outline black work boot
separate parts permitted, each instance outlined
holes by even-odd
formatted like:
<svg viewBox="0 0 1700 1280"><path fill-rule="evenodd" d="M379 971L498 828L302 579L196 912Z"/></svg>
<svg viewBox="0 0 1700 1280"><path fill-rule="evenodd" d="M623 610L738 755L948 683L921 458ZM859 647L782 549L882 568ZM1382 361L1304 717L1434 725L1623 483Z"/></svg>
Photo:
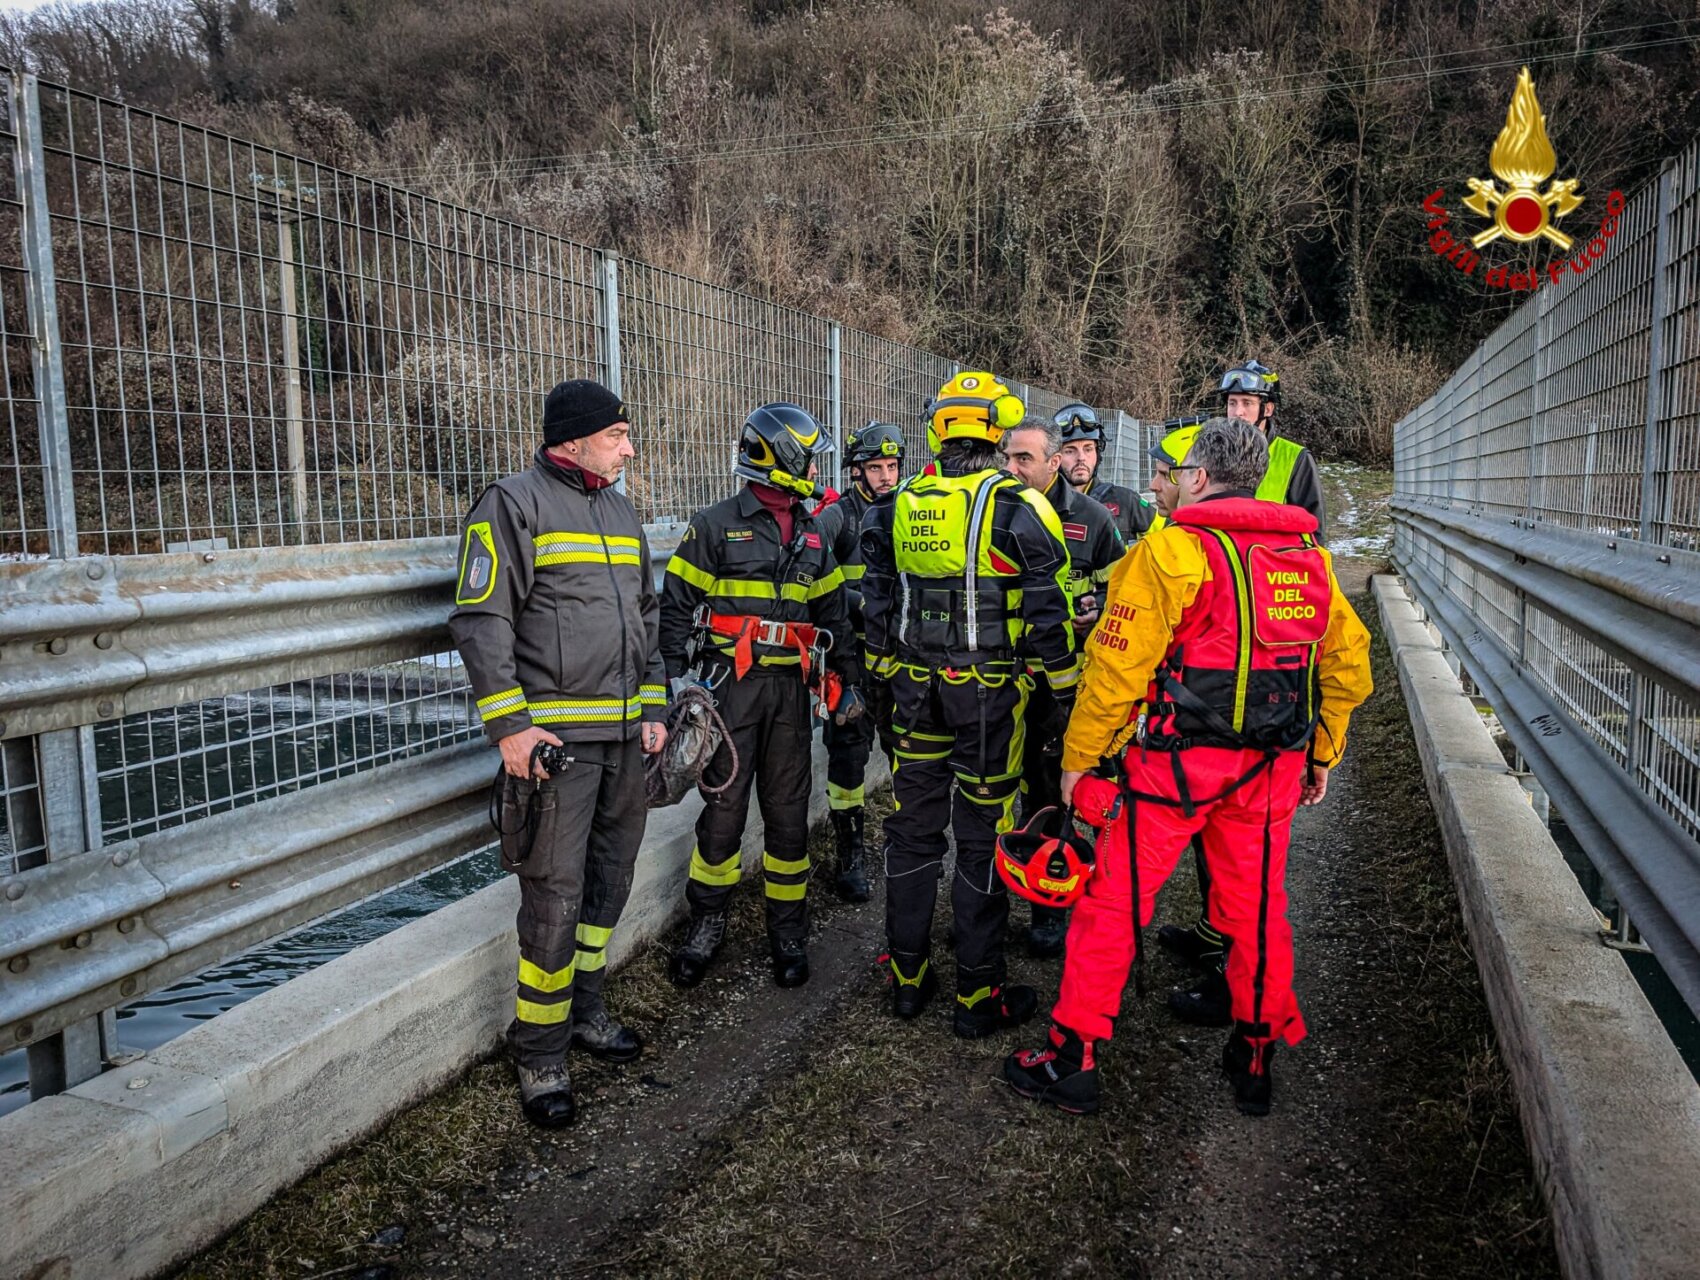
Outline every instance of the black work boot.
<svg viewBox="0 0 1700 1280"><path fill-rule="evenodd" d="M937 990L937 979L926 956L894 952L887 958L892 975L892 1011L900 1019L911 1020L921 1013Z"/></svg>
<svg viewBox="0 0 1700 1280"><path fill-rule="evenodd" d="M573 1048L585 1050L597 1058L616 1064L630 1063L641 1055L643 1043L640 1037L628 1027L613 1019L604 1006L598 1004L584 1010L574 1006L571 1043Z"/></svg>
<svg viewBox="0 0 1700 1280"><path fill-rule="evenodd" d="M1218 969L1223 965L1225 954L1225 937L1202 916L1192 927L1164 925L1158 930L1158 939L1161 946L1194 967L1203 970Z"/></svg>
<svg viewBox="0 0 1700 1280"><path fill-rule="evenodd" d="M1099 1086L1092 1046L1067 1029L1053 1024L1043 1047L1037 1049L1020 1051L1004 1060L1004 1078L1022 1096L1076 1115L1090 1114L1100 1109Z"/></svg>
<svg viewBox="0 0 1700 1280"><path fill-rule="evenodd" d="M866 853L864 841L865 814L862 808L830 810L829 815L836 842L837 864L834 887L841 900L852 903L862 903L869 900L871 890L866 871Z"/></svg>
<svg viewBox="0 0 1700 1280"><path fill-rule="evenodd" d="M542 1128L557 1129L572 1124L576 1116L576 1105L572 1095L569 1073L564 1063L556 1063L538 1067L517 1066L522 1111L530 1122Z"/></svg>
<svg viewBox="0 0 1700 1280"><path fill-rule="evenodd" d="M693 919L685 943L674 955L670 969L671 981L683 988L693 988L701 982L723 943L727 925L727 915L724 911L706 913Z"/></svg>
<svg viewBox="0 0 1700 1280"><path fill-rule="evenodd" d="M972 992L959 992L953 1022L953 1031L961 1038L974 1039L986 1037L1022 1025L1031 1018L1037 1008L1037 995L1034 989L1024 985L1005 983L997 986L981 987Z"/></svg>
<svg viewBox="0 0 1700 1280"><path fill-rule="evenodd" d="M1030 957L1037 959L1055 958L1063 953L1068 924L1067 909L1033 905L1031 912L1031 921L1027 934L1027 950Z"/></svg>
<svg viewBox="0 0 1700 1280"><path fill-rule="evenodd" d="M1253 1042L1244 1033L1245 1024L1236 1024L1224 1048L1222 1066L1232 1085L1238 1111L1249 1116L1263 1116L1269 1114L1272 1098L1271 1065L1277 1046L1275 1041L1268 1039Z"/></svg>
<svg viewBox="0 0 1700 1280"><path fill-rule="evenodd" d="M1208 974L1190 988L1171 992L1167 998L1167 1004L1172 1013L1183 1021L1197 1026L1229 1026L1232 1021L1230 994L1225 976L1220 970Z"/></svg>
<svg viewBox="0 0 1700 1280"><path fill-rule="evenodd" d="M804 942L800 939L773 939L770 943L775 983L782 988L790 988L804 985L809 980L809 967Z"/></svg>

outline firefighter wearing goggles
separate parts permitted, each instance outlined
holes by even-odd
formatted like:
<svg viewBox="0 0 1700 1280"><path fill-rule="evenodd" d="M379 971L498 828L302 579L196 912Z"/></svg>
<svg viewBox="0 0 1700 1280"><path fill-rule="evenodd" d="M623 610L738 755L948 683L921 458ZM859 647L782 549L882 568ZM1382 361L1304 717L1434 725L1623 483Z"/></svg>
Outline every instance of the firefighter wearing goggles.
<svg viewBox="0 0 1700 1280"><path fill-rule="evenodd" d="M813 477L832 440L814 417L793 403L774 403L753 410L741 431L735 474L747 483L740 492L695 514L667 566L660 610L660 651L670 680L692 670L712 691L729 735L702 772L705 784L719 786L738 764L732 784L717 794L705 792L685 889L692 920L687 939L672 961L670 975L677 985L692 987L701 981L724 941L729 899L742 874L742 841L752 784L757 790L765 825L763 864L768 931L775 981L786 988L807 982L808 801L811 788L811 689L825 713L849 721L862 713L852 644L838 644L851 632L844 579L823 526L809 507L823 492Z"/></svg>
<svg viewBox="0 0 1700 1280"><path fill-rule="evenodd" d="M1136 490L1097 479L1108 445L1108 434L1096 411L1083 402L1063 406L1052 419L1061 430L1063 442L1061 472L1075 491L1098 502L1109 511L1124 544L1129 546L1146 531L1155 512Z"/></svg>
<svg viewBox="0 0 1700 1280"><path fill-rule="evenodd" d="M1306 1032L1292 988L1292 933L1286 918L1285 865L1294 809L1320 801L1344 748L1350 712L1371 693L1367 632L1340 591L1327 553L1315 540L1315 518L1298 508L1254 500L1253 492L1267 465L1267 446L1257 430L1238 420L1213 419L1201 428L1178 479L1174 520L1136 545L1113 574L1105 617L1092 635L1078 707L1064 740L1063 796L1083 819L1106 828L1095 874L1071 921L1061 993L1046 1043L1008 1058L1004 1077L1026 1096L1078 1113L1097 1109L1096 1044L1110 1038L1132 962L1142 959L1140 933L1158 891L1191 838L1201 834L1214 874L1211 913L1230 940L1227 975L1234 1023L1222 1060L1241 1112L1266 1114L1272 1095L1270 1065L1278 1042L1296 1043ZM1085 776L1103 758L1124 750L1125 783Z"/></svg>
<svg viewBox="0 0 1700 1280"><path fill-rule="evenodd" d="M930 931L949 827L955 831L956 865L952 887L957 961L954 1030L963 1037L985 1036L1028 1019L1038 1003L1031 987L1006 984L1004 942L1009 899L992 860L997 836L1012 827L1021 773L1029 682L1016 646L1022 642L1064 711L1071 705L1078 672L1067 591L1068 557L1062 526L1048 502L999 467L998 442L1024 416L1022 402L988 372L967 371L950 380L929 406L928 431L938 453L935 465L901 485L892 501L872 507L864 524L862 588L868 673L890 683L896 751L893 787L897 810L885 823L887 916L894 1012L901 1018L917 1017L938 986L930 961Z"/></svg>
<svg viewBox="0 0 1700 1280"><path fill-rule="evenodd" d="M865 768L877 733L890 756L889 705L882 695L889 687L882 682L871 682L864 693L868 700L868 713L842 725L833 717L823 723L823 736L828 752L828 807L835 840L837 863L834 888L844 901L865 903L871 894L865 867ZM820 513L844 579L854 637L854 661L861 666L863 633L861 582L864 567L860 547L861 532L866 512L877 503L888 500L898 484L907 446L900 426L872 420L846 438L843 460L851 480L846 492L829 500Z"/></svg>

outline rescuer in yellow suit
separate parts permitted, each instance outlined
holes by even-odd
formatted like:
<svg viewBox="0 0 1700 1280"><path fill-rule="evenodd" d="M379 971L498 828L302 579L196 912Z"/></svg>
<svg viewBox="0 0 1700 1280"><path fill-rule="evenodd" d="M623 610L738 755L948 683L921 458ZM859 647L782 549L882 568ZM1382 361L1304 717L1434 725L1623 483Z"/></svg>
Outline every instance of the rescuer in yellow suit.
<svg viewBox="0 0 1700 1280"><path fill-rule="evenodd" d="M1021 401L989 373L970 370L948 381L929 407L928 428L937 464L901 485L893 499L869 509L862 533L862 589L868 675L890 683L895 753L893 788L897 809L885 823L887 920L894 1012L903 1019L918 1016L938 985L930 964L930 932L949 826L956 837L956 867L952 884L957 966L956 1034L971 1039L1026 1022L1038 1004L1032 987L1007 984L1004 945L1009 900L992 862L996 837L1011 828L1021 776L1029 683L1017 642L1046 680L1066 719L1078 675L1067 583L1069 559L1061 522L1048 502L1000 467L999 441L1025 414Z"/></svg>

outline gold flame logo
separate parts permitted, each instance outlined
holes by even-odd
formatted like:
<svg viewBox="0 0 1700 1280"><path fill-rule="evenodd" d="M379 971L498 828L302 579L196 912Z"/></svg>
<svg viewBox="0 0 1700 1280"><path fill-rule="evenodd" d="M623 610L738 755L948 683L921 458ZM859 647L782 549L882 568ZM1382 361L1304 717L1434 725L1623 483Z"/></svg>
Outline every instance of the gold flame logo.
<svg viewBox="0 0 1700 1280"><path fill-rule="evenodd" d="M1506 123L1490 151L1490 168L1497 179L1508 186L1503 192L1493 180L1467 179L1472 194L1463 200L1465 207L1482 216L1493 219L1494 225L1471 237L1477 249L1502 236L1519 244L1546 237L1564 251L1572 248L1572 239L1554 227L1551 222L1572 212L1583 203L1575 178L1552 182L1544 192L1540 188L1557 167L1557 157L1548 135L1530 72L1526 66L1520 72L1507 113Z"/></svg>

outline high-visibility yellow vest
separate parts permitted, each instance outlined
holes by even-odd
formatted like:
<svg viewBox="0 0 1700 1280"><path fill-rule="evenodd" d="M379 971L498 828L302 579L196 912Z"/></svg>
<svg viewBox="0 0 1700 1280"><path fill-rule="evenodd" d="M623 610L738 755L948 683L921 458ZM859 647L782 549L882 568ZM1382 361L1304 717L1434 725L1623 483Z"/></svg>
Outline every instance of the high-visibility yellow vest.
<svg viewBox="0 0 1700 1280"><path fill-rule="evenodd" d="M1021 589L1014 584L1022 570L995 549L992 534L995 494L1004 489L1017 493L1061 543L1064 538L1061 523L1048 501L1003 471L989 469L962 476L918 474L900 487L893 502L892 541L894 564L899 577L896 638L900 646L943 662L968 664L980 658L1011 656L1020 632Z"/></svg>
<svg viewBox="0 0 1700 1280"><path fill-rule="evenodd" d="M1299 458L1304 452L1304 446L1280 436L1274 436L1269 441L1269 462L1263 477L1255 492L1255 496L1258 500L1286 503L1289 485Z"/></svg>

